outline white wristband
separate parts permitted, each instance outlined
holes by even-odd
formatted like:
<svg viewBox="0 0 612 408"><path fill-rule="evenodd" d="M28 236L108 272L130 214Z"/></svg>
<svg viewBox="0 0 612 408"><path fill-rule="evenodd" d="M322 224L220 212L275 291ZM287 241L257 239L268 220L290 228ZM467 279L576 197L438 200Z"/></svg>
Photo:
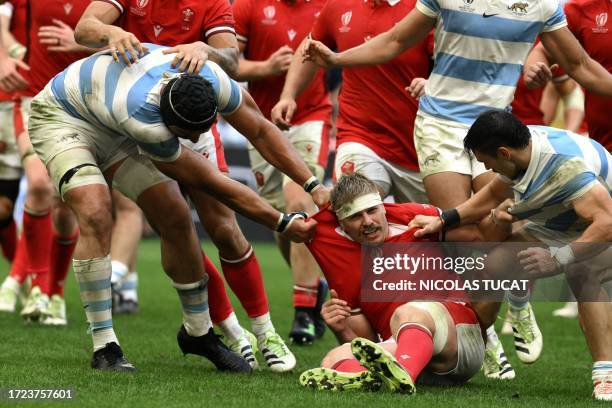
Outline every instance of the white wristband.
<svg viewBox="0 0 612 408"><path fill-rule="evenodd" d="M572 249L570 245L566 245L559 248L555 248L551 247L550 250L551 255L557 262L561 266L565 266L569 264L574 262L576 258Z"/></svg>

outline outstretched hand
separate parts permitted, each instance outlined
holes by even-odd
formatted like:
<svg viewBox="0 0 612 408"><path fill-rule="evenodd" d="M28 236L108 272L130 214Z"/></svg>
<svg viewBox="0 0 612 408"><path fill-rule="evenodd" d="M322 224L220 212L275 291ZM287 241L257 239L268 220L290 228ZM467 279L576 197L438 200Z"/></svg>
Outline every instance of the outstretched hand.
<svg viewBox="0 0 612 408"><path fill-rule="evenodd" d="M305 41L302 51L302 62L310 61L326 69L336 65L337 61L337 53L334 52L321 42L307 38Z"/></svg>

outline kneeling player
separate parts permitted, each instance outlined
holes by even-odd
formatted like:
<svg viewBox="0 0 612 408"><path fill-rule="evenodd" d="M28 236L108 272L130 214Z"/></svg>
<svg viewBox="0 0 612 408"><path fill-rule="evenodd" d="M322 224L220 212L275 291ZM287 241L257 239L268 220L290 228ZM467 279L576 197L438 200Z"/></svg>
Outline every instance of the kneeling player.
<svg viewBox="0 0 612 408"><path fill-rule="evenodd" d="M414 239L414 229L408 227L410 220L418 214L438 215L438 209L429 205L411 204L383 204L374 184L362 175L352 174L342 178L332 193L332 205L335 211L325 210L314 216L318 223L315 237L308 245L333 290L332 299L325 304L324 317L343 345L334 349L324 358L322 367L306 371L299 377L302 385L320 389L338 390L349 389L378 389L383 382L390 390L413 394L417 379L436 384L460 383L469 380L482 366L485 346L478 317L469 304L454 302L360 302L360 275L361 245L423 241L437 241L436 237L431 236ZM378 338L389 339L382 343L374 343Z"/></svg>

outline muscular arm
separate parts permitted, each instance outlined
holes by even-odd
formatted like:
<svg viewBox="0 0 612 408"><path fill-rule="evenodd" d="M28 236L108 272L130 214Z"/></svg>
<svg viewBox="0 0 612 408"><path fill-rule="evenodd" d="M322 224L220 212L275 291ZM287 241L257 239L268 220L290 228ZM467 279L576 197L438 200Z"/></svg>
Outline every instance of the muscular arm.
<svg viewBox="0 0 612 408"><path fill-rule="evenodd" d="M238 60L238 67L233 78L239 81L257 81L272 76L279 75L287 71L293 52L290 47L285 45L276 50L268 59L259 61L250 60L245 57ZM243 54L246 48L247 44L243 42L238 42L239 46L239 52Z"/></svg>
<svg viewBox="0 0 612 408"><path fill-rule="evenodd" d="M234 34L228 33L219 33L209 37L207 41L208 45L212 48L208 51L209 55L209 59L217 63L225 71L231 76L235 75L238 65L238 58L239 52L238 43Z"/></svg>
<svg viewBox="0 0 612 408"><path fill-rule="evenodd" d="M93 48L100 48L108 45L108 41L112 33L122 29L116 26L112 25L120 16L119 11L112 5L108 3L100 1L93 1L87 8L81 17L75 29L75 40L82 45Z"/></svg>
<svg viewBox="0 0 612 408"><path fill-rule="evenodd" d="M289 177L299 185L303 185L313 175L295 149L291 146L280 130L265 118L249 94L243 90L243 101L239 109L231 115L225 116L225 119L239 132L245 136L262 155L264 159Z"/></svg>
<svg viewBox="0 0 612 408"><path fill-rule="evenodd" d="M301 59L300 52L296 52L293 56L286 77L284 86L280 98L296 99L308 86L314 78L319 67L315 63L307 61L302 62ZM299 45L298 50L302 50L307 40L306 37Z"/></svg>
<svg viewBox="0 0 612 408"><path fill-rule="evenodd" d="M336 60L336 65L345 66L372 65L380 64L388 61L394 58L407 49L412 47L424 38L434 26L436 20L425 15L416 9L414 9L391 29L358 46L338 54Z"/></svg>
<svg viewBox="0 0 612 408"><path fill-rule="evenodd" d="M581 85L588 90L598 94L612 97L612 75L603 67L589 56L571 32L567 27L561 29L541 34L541 41L553 60L559 63L566 73Z"/></svg>
<svg viewBox="0 0 612 408"><path fill-rule="evenodd" d="M492 181L475 194L468 200L457 207L461 220L461 225L477 223L490 213L491 209L495 208L507 198L508 194L508 184L504 183L499 177L495 177Z"/></svg>
<svg viewBox="0 0 612 408"><path fill-rule="evenodd" d="M591 243L608 243L612 241L612 199L605 187L598 183L585 194L572 202L572 206L579 217L590 222L589 226L575 242L576 244ZM571 245L577 260L590 255L589 245Z"/></svg>
<svg viewBox="0 0 612 408"><path fill-rule="evenodd" d="M223 175L219 172L201 155L197 154L184 146L179 157L175 162L165 162L153 161L157 168L166 175L188 186L211 193L229 207L274 230L281 214L264 201L252 190L246 186Z"/></svg>

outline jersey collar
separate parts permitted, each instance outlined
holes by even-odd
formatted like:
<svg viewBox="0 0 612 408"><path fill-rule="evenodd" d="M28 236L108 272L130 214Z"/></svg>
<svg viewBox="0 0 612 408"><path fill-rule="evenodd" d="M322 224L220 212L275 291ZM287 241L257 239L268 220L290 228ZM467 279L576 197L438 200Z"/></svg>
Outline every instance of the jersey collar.
<svg viewBox="0 0 612 408"><path fill-rule="evenodd" d="M542 147L542 135L534 129L530 129L531 137L531 158L528 167L520 179L515 179L513 189L523 195L534 178L540 162Z"/></svg>

